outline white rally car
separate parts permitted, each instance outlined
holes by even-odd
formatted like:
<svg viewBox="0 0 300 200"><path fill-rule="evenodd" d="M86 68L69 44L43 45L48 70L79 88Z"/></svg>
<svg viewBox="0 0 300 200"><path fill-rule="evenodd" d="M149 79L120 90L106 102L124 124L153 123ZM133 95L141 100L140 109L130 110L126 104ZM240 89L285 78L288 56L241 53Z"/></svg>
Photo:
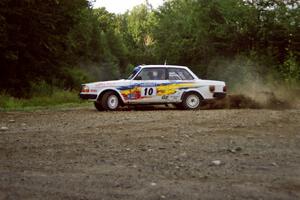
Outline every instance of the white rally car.
<svg viewBox="0 0 300 200"><path fill-rule="evenodd" d="M181 66L159 65L146 65L136 67L133 72L127 80L108 81L83 84L80 93L80 98L94 101L94 105L99 111L106 110L116 110L119 106L132 105L159 104L174 104L176 107L191 110L199 108L202 101L217 98L224 98L226 95L226 86L224 82L220 81L202 80L197 77L189 68Z"/></svg>

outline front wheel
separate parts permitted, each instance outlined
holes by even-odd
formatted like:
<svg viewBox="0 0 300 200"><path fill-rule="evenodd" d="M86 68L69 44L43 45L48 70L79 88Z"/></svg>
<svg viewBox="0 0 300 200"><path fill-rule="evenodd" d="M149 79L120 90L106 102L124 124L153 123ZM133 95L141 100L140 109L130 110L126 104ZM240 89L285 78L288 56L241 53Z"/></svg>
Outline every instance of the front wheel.
<svg viewBox="0 0 300 200"><path fill-rule="evenodd" d="M118 97L116 93L114 92L106 92L103 96L101 100L101 104L104 110L108 110L113 111L117 110L120 104L119 98Z"/></svg>
<svg viewBox="0 0 300 200"><path fill-rule="evenodd" d="M202 99L199 94L193 93L187 93L183 98L183 100L181 104L182 108L188 110L195 110L199 108L201 104Z"/></svg>

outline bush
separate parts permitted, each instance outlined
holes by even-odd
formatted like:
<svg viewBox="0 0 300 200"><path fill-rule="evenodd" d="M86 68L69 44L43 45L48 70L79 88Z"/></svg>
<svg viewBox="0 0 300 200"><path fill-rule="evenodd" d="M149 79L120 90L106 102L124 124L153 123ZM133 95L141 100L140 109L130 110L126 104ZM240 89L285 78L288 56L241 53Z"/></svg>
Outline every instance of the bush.
<svg viewBox="0 0 300 200"><path fill-rule="evenodd" d="M54 85L59 85L64 88L72 90L75 89L79 89L81 84L89 81L88 74L87 72L82 69L78 68L75 68L69 69L68 68L64 70L64 81L63 83L54 83ZM58 80L56 81L58 82Z"/></svg>
<svg viewBox="0 0 300 200"><path fill-rule="evenodd" d="M0 95L0 110L17 110L38 107L51 107L60 105L73 104L81 104L84 102L78 98L78 92L71 91L67 91L55 89L52 93L52 94L45 95L43 96L40 94L29 99L24 99L12 97L4 94Z"/></svg>
<svg viewBox="0 0 300 200"><path fill-rule="evenodd" d="M280 68L280 72L283 79L286 83L290 89L297 87L299 87L300 77L300 66L298 62L296 61L296 57L291 53L290 52L289 56L282 66Z"/></svg>

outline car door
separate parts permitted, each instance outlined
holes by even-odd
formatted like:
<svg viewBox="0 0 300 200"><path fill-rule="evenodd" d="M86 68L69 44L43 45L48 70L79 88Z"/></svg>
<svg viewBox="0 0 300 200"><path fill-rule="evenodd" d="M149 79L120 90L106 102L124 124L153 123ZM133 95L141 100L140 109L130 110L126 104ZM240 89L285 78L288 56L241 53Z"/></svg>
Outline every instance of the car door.
<svg viewBox="0 0 300 200"><path fill-rule="evenodd" d="M167 89L166 95L169 102L179 102L181 99L183 93L187 90L191 88L195 87L195 79L186 69L180 68L168 68L167 71L167 78L169 82Z"/></svg>
<svg viewBox="0 0 300 200"><path fill-rule="evenodd" d="M132 81L131 85L132 85L130 93L131 94L131 98L129 99L129 103L160 103L165 101L164 97L161 92L160 88L165 85L169 82L166 78L166 68L162 68L156 67L154 68L143 68L135 77Z"/></svg>

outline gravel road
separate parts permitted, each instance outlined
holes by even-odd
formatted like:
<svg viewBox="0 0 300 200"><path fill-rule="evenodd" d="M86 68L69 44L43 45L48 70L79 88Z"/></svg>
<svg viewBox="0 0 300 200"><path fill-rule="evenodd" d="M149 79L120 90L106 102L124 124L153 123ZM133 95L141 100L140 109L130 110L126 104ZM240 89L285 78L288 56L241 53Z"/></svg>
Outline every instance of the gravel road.
<svg viewBox="0 0 300 200"><path fill-rule="evenodd" d="M300 109L278 110L249 109L233 110L209 110L189 111L165 110L98 112L93 107L55 111L19 112L0 112L0 199L108 199L154 199L168 199L172 200L193 199L268 199L272 200L281 199L300 199Z"/></svg>

